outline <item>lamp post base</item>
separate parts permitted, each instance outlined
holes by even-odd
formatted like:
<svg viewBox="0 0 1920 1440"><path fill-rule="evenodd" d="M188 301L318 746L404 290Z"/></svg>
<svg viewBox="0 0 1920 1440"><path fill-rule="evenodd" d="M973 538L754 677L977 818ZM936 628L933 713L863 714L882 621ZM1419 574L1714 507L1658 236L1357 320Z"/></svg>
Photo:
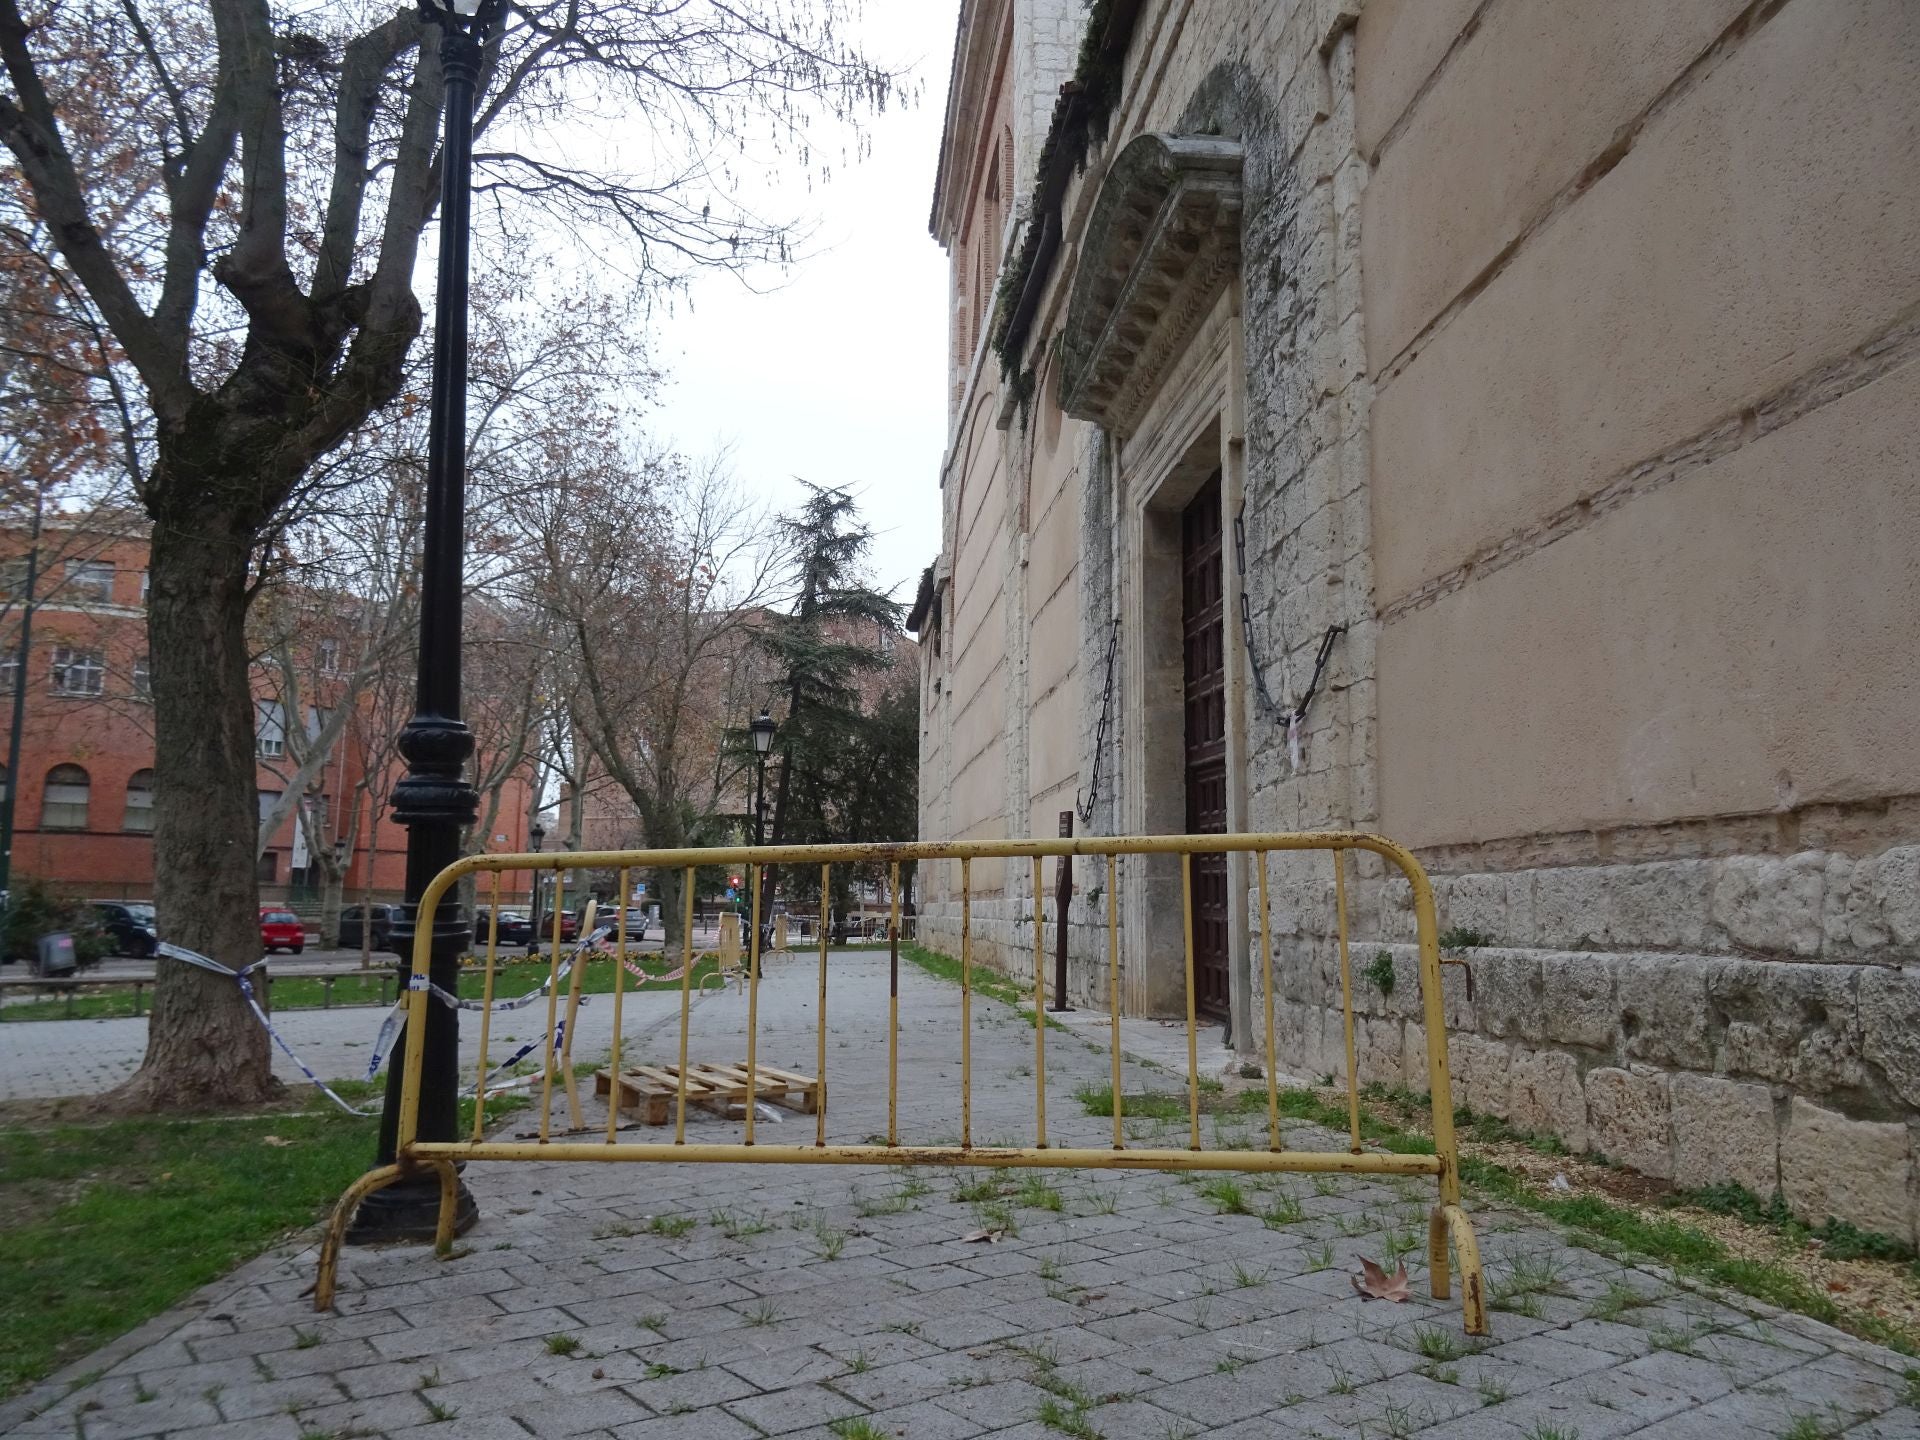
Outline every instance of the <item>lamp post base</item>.
<svg viewBox="0 0 1920 1440"><path fill-rule="evenodd" d="M439 1182L430 1169L411 1179L400 1181L369 1196L362 1202L344 1238L348 1245L373 1245L422 1242L431 1243L436 1239L439 1208ZM463 1180L458 1185L454 1235L465 1235L479 1219L477 1203Z"/></svg>

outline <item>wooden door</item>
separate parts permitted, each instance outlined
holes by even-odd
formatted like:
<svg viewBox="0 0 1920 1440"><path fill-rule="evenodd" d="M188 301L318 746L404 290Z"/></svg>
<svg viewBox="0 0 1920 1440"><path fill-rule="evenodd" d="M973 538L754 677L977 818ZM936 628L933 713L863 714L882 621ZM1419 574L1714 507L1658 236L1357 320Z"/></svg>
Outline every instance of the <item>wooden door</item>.
<svg viewBox="0 0 1920 1440"><path fill-rule="evenodd" d="M1224 582L1220 475L1216 473L1182 513L1185 810L1187 833L1225 833L1227 828L1226 777L1226 694L1224 660ZM1226 855L1219 853L1193 857L1193 914L1197 1010L1210 1017L1225 1020L1229 1009L1229 905Z"/></svg>

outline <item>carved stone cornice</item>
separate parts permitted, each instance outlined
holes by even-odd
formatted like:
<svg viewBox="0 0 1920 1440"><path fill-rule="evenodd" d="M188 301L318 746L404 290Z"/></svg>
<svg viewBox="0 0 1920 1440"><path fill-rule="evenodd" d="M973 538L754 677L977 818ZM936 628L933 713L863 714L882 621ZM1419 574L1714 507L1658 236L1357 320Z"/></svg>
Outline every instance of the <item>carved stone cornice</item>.
<svg viewBox="0 0 1920 1440"><path fill-rule="evenodd" d="M1215 137L1148 133L1131 140L1110 166L1087 223L1068 308L1061 349L1061 408L1127 436L1134 430L1160 384L1240 264L1243 150L1240 143Z"/></svg>

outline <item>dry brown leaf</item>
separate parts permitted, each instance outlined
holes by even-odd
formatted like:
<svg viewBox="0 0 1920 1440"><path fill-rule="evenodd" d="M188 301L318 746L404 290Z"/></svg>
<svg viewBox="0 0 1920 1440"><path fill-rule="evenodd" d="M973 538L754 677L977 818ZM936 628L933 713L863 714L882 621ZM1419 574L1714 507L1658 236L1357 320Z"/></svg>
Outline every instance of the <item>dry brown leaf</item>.
<svg viewBox="0 0 1920 1440"><path fill-rule="evenodd" d="M1355 1291L1364 1299L1376 1298L1399 1303L1410 1301L1409 1279L1404 1262L1399 1265L1395 1273L1390 1277L1379 1265L1362 1257L1361 1262L1365 1277L1349 1277Z"/></svg>
<svg viewBox="0 0 1920 1440"><path fill-rule="evenodd" d="M981 1229L962 1236L963 1243L998 1243L1004 1236L1004 1230L998 1229Z"/></svg>

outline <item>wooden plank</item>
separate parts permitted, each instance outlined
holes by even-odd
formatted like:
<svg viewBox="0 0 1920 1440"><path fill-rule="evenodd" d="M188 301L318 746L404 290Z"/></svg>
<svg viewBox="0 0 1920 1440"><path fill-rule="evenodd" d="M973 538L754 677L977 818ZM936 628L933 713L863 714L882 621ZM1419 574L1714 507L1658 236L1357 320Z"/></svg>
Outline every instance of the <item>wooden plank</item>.
<svg viewBox="0 0 1920 1440"><path fill-rule="evenodd" d="M735 1104L744 1105L749 1096L804 1113L815 1113L820 1103L821 1085L812 1077L775 1067L757 1066L755 1083L750 1087L745 1064L697 1062L687 1066L686 1095L689 1103L727 1116ZM619 1110L643 1110L647 1125L664 1125L678 1100L681 1082L678 1066L641 1066L623 1071L618 1078ZM614 1078L608 1070L595 1073L595 1094L607 1095L613 1092Z"/></svg>

